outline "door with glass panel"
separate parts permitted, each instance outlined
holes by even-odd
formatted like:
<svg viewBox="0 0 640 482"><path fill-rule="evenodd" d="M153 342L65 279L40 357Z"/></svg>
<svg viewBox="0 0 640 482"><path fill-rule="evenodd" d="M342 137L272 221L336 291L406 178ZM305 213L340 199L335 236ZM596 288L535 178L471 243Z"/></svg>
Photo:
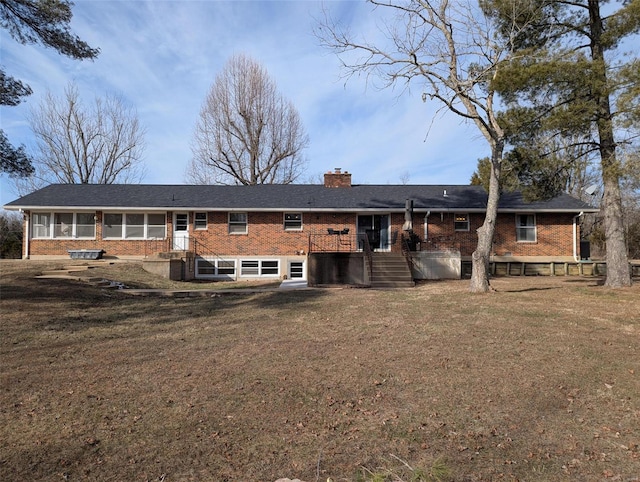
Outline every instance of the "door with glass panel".
<svg viewBox="0 0 640 482"><path fill-rule="evenodd" d="M390 251L390 220L388 214L375 214L357 215L357 229L360 249L364 248L365 237L370 247L374 251Z"/></svg>
<svg viewBox="0 0 640 482"><path fill-rule="evenodd" d="M176 250L185 251L189 249L189 226L188 213L175 213L174 216L173 243L173 249Z"/></svg>

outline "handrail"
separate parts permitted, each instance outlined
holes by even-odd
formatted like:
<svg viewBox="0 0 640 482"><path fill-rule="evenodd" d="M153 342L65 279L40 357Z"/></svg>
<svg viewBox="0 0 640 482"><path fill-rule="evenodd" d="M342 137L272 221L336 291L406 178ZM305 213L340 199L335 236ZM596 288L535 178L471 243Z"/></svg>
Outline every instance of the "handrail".
<svg viewBox="0 0 640 482"><path fill-rule="evenodd" d="M401 236L401 251L410 270L413 268L413 261L410 254L412 250L410 245L411 237L406 237L403 232ZM418 237L412 232L408 235L412 237Z"/></svg>
<svg viewBox="0 0 640 482"><path fill-rule="evenodd" d="M194 254L198 256L209 256L218 259L224 259L220 255L213 250L208 244L194 237L189 237L187 238L183 238L185 251L193 251ZM145 243L145 257L147 257L151 254L150 252L156 253L172 251L174 246L174 237L168 236L167 237L150 239Z"/></svg>

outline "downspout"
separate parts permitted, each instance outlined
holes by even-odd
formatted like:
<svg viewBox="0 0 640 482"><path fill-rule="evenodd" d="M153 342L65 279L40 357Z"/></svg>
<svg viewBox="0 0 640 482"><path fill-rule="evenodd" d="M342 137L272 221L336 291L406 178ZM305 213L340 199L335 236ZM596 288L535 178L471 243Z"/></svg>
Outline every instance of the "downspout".
<svg viewBox="0 0 640 482"><path fill-rule="evenodd" d="M577 218L581 217L584 213L585 212L580 212L579 214L573 217L573 255L575 262L579 262L580 261L578 255L578 247L577 242L578 244L577 227Z"/></svg>
<svg viewBox="0 0 640 482"><path fill-rule="evenodd" d="M24 212L21 209L20 212L23 212L25 222L24 233L25 240L24 245L25 252L23 254L23 259L29 259L29 252L30 246L29 242L30 238L30 217L29 213Z"/></svg>
<svg viewBox="0 0 640 482"><path fill-rule="evenodd" d="M428 219L431 213L431 211L427 211L424 218L424 235L425 243L428 239Z"/></svg>

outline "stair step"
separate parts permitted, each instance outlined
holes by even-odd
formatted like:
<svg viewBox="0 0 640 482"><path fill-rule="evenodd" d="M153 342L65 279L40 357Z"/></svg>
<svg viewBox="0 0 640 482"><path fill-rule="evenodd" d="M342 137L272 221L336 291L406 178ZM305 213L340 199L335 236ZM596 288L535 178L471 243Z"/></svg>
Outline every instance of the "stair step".
<svg viewBox="0 0 640 482"><path fill-rule="evenodd" d="M415 286L411 271L404 256L400 254L392 253L374 253L371 259L371 287L383 289L408 288Z"/></svg>
<svg viewBox="0 0 640 482"><path fill-rule="evenodd" d="M383 282L371 283L371 288L406 288L415 287L415 284L412 280L411 282L407 281L397 281L393 282L389 281Z"/></svg>

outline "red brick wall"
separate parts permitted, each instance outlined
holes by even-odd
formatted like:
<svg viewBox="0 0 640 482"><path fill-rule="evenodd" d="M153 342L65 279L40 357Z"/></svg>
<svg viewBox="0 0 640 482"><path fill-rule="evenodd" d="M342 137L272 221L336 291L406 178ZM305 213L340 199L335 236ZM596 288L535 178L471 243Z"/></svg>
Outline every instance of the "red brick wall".
<svg viewBox="0 0 640 482"><path fill-rule="evenodd" d="M353 250L357 248L355 237L357 230L355 213L303 213L303 231L284 231L284 216L282 212L248 212L248 234L228 234L228 212L208 212L207 230L193 230L194 213L189 214L189 237L201 243L197 251L204 251L223 256L280 256L307 253L309 248L309 235L326 235L328 227L338 230L348 228L353 241ZM574 216L570 214L536 214L537 241L533 243L516 242L515 214L500 214L497 219L494 253L499 256L509 253L514 256L570 256L573 252L572 222ZM30 255L67 256L67 249L104 249L109 256L149 256L168 249L167 241L135 240L102 240L102 213L98 211L96 225L96 240L55 239L29 239ZM469 214L470 228L468 232L454 231L454 213L432 213L428 219L428 241L424 242L424 216L416 214L414 218L414 232L423 240L422 249L460 249L462 256L470 256L476 246L477 238L476 230L484 220L484 214ZM395 212L391 217L392 251L399 252L402 248L400 241L405 214ZM167 212L167 237L171 238L173 234L173 212Z"/></svg>
<svg viewBox="0 0 640 482"><path fill-rule="evenodd" d="M573 252L573 215L569 213L538 213L536 216L537 238L536 242L516 242L516 214L498 214L494 239L494 254L503 255L510 252L512 256L571 256ZM459 249L462 256L470 256L476 247L477 239L476 231L484 221L484 213L469 213L470 228L468 232L454 230L454 213L432 213L428 219L428 242L423 244L423 249L437 249L451 247ZM414 231L424 238L424 217L414 218Z"/></svg>
<svg viewBox="0 0 640 482"><path fill-rule="evenodd" d="M510 252L515 256L571 256L573 252L573 215L569 213L562 214L536 213L537 238L536 242L516 242L516 235L515 214L505 214L499 215L494 240L494 250L496 255L503 255Z"/></svg>

